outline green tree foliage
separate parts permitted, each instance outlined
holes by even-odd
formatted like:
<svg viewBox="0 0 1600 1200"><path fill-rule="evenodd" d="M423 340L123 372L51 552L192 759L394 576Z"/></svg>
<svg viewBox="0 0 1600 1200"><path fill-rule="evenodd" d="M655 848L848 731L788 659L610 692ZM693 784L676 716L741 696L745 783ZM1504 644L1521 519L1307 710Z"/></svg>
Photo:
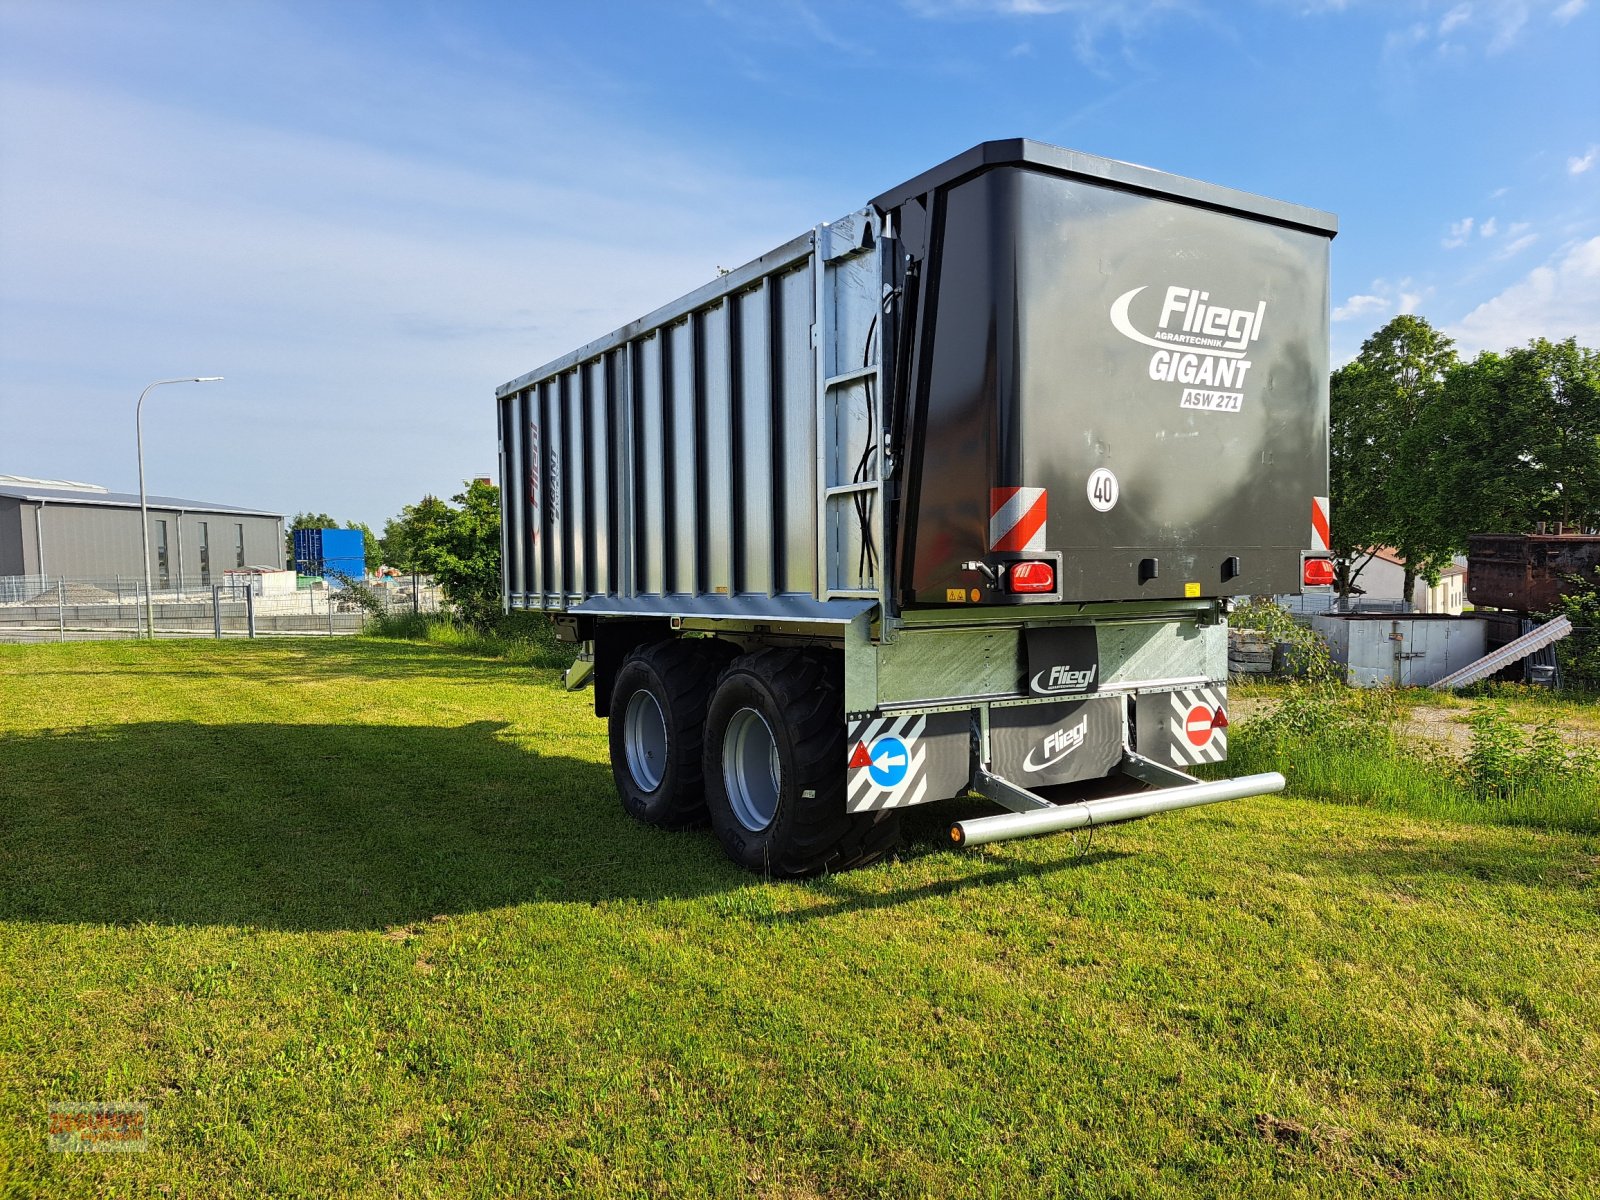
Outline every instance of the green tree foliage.
<svg viewBox="0 0 1600 1200"><path fill-rule="evenodd" d="M1367 339L1355 360L1334 373L1330 382L1330 478L1333 548L1342 565L1340 590L1348 594L1372 546L1392 545L1406 561L1404 595L1408 596L1418 575L1434 579L1449 559L1454 547L1439 525L1433 507L1418 507L1409 492L1425 478L1434 457L1430 447L1407 434L1433 409L1457 357L1452 342L1421 317L1403 313Z"/></svg>
<svg viewBox="0 0 1600 1200"><path fill-rule="evenodd" d="M350 521L345 523L344 529L361 531L363 538L363 546L365 570L369 575L375 573L382 564L382 549L378 538L365 522Z"/></svg>
<svg viewBox="0 0 1600 1200"><path fill-rule="evenodd" d="M448 503L431 496L405 508L399 517L386 522L383 541L386 559L398 569L426 572L438 581L455 612L464 621L482 630L495 626L501 615L501 572L499 488L489 483L474 480Z"/></svg>
<svg viewBox="0 0 1600 1200"><path fill-rule="evenodd" d="M1334 373L1330 383L1330 474L1333 510L1333 548L1341 563L1341 591L1348 592L1373 545L1393 545L1408 562L1407 593L1416 575L1433 579L1453 554L1464 552L1473 533L1524 533L1558 524L1571 531L1600 529L1600 354L1575 342L1535 339L1524 346L1459 362L1450 342L1417 316L1401 316L1368 339L1357 359Z"/></svg>
<svg viewBox="0 0 1600 1200"><path fill-rule="evenodd" d="M1600 572L1596 572L1589 580L1573 579L1555 614L1568 616L1574 627L1574 633L1556 643L1557 660L1561 669L1564 686L1600 693Z"/></svg>
<svg viewBox="0 0 1600 1200"><path fill-rule="evenodd" d="M1416 454L1429 454L1427 469L1413 476L1400 491L1410 505L1430 510L1430 523L1442 531L1442 539L1463 550L1471 533L1524 533L1542 523L1580 529L1600 527L1600 353L1579 347L1573 338L1558 344L1539 339L1501 354L1485 353L1450 370L1438 401L1406 435Z"/></svg>
<svg viewBox="0 0 1600 1200"><path fill-rule="evenodd" d="M405 506L399 515L386 521L380 541L384 562L397 569L409 573L431 572L428 548L450 523L452 514L449 504L432 495L427 495L415 504Z"/></svg>

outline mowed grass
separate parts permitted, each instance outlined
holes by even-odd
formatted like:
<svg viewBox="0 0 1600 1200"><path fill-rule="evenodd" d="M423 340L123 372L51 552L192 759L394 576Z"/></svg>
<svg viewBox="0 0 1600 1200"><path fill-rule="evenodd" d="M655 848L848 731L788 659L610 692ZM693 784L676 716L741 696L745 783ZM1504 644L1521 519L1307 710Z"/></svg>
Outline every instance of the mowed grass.
<svg viewBox="0 0 1600 1200"><path fill-rule="evenodd" d="M767 884L727 865L708 833L649 832L621 815L589 693L563 694L555 674L409 642L336 641L0 646L0 1193L10 1196L1206 1196L1585 1196L1600 1190L1600 840L1586 834L1417 818L1397 809L1276 797L1243 801L1099 831L1090 845L1062 837L949 853L938 840L955 804L921 811L896 862L808 884ZM45 1150L48 1104L115 1099L150 1103L150 1150L128 1155L62 1155Z"/></svg>

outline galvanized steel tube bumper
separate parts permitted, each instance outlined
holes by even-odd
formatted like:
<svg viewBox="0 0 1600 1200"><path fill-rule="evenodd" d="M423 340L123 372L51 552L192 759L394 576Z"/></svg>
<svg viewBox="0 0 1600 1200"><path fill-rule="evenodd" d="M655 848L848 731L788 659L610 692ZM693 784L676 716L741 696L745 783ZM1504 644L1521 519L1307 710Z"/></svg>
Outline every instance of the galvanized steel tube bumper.
<svg viewBox="0 0 1600 1200"><path fill-rule="evenodd" d="M1157 789L1129 795L959 821L951 825L949 837L956 847L966 848L994 842L1134 820L1159 813L1281 791L1287 784L1282 773L1269 772L1225 780Z"/></svg>

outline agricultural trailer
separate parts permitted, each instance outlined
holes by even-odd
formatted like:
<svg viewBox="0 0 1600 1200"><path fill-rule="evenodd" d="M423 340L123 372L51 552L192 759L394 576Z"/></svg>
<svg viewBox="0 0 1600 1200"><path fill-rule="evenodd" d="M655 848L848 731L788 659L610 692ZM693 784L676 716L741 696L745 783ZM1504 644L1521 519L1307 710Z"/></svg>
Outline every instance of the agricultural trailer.
<svg viewBox="0 0 1600 1200"><path fill-rule="evenodd" d="M1326 213L1040 143L1008 139L981 144L619 329L498 388L505 608L547 611L581 654L568 683L592 681L596 715L608 718L612 769L625 811L646 824L675 829L708 820L733 861L771 876L801 876L865 864L893 847L906 808L976 793L1002 811L951 823L956 847L1098 825L1282 789L1280 773L1200 782L1190 772L1227 756L1226 617L1238 596L1328 589L1328 251L1337 223Z"/></svg>

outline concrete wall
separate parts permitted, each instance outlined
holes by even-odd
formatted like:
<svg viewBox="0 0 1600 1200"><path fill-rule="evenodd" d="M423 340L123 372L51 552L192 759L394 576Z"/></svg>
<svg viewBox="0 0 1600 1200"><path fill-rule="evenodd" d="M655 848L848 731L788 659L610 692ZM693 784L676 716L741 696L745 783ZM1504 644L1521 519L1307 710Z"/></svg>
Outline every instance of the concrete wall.
<svg viewBox="0 0 1600 1200"><path fill-rule="evenodd" d="M18 503L21 531L19 553L11 556L6 550L7 528L4 509L0 507L0 564L15 563L21 568L8 570L0 565L0 574L40 574L85 580L140 579L144 572L138 508L23 501ZM184 512L151 506L150 513L151 568L157 587L161 586L160 553L161 522L166 522L167 578L173 585L181 578L187 585L203 582L202 533L209 546L209 582L221 584L223 572L237 566L239 527L244 527L244 565L281 568L285 560L281 518L222 513ZM40 556L36 530L42 532L42 562Z"/></svg>

